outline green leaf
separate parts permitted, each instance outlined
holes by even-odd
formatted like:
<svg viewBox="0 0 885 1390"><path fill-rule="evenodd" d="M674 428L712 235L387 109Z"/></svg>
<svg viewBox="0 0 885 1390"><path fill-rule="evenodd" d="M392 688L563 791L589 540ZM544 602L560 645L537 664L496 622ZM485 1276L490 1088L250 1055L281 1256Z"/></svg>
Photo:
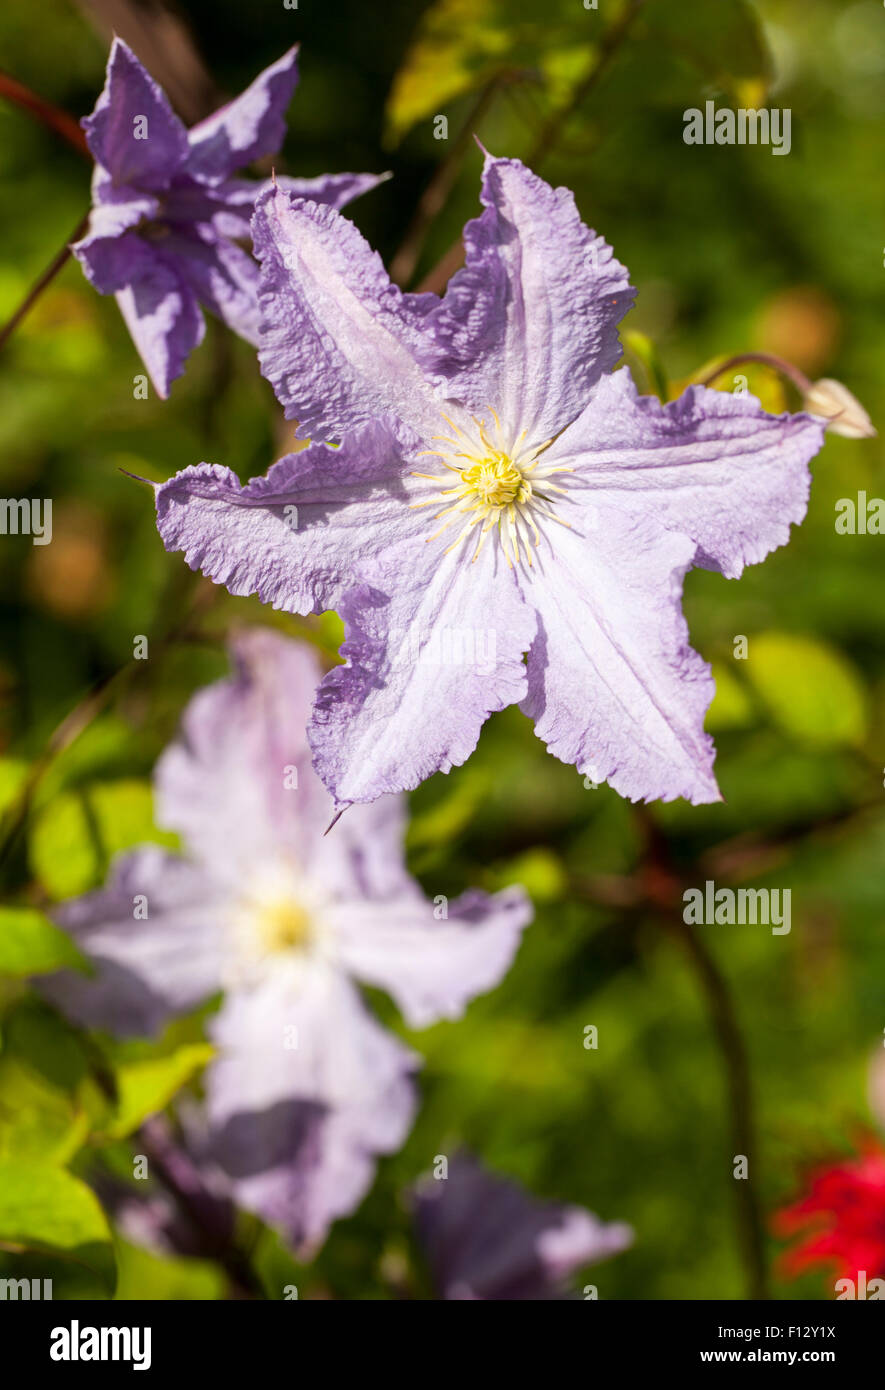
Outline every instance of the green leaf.
<svg viewBox="0 0 885 1390"><path fill-rule="evenodd" d="M542 80L551 100L564 99L592 62L601 30L598 16L584 9L578 0L551 0L542 8L530 0L440 0L426 11L392 85L386 111L387 141L396 142L420 120L444 110L446 104L499 78Z"/></svg>
<svg viewBox="0 0 885 1390"><path fill-rule="evenodd" d="M225 1299L228 1281L222 1271L210 1262L196 1259L157 1255L119 1240L117 1244L119 1272L115 1298L120 1301L138 1300L165 1301L211 1301Z"/></svg>
<svg viewBox="0 0 885 1390"><path fill-rule="evenodd" d="M24 784L30 764L20 759L2 758L0 762L0 815L4 814L19 794Z"/></svg>
<svg viewBox="0 0 885 1390"><path fill-rule="evenodd" d="M117 1070L118 1105L116 1115L102 1137L117 1139L130 1134L147 1117L165 1108L179 1089L196 1075L213 1058L214 1050L209 1044L202 1043L183 1046L168 1056L122 1065Z"/></svg>
<svg viewBox="0 0 885 1390"><path fill-rule="evenodd" d="M3 1048L0 1057L0 1157L22 1159L31 1158L49 1164L66 1164L85 1142L96 1119L107 1111L107 1103L92 1077L77 1034L54 1012L33 999L25 999L8 1013L3 1026Z"/></svg>
<svg viewBox="0 0 885 1390"><path fill-rule="evenodd" d="M59 899L79 895L98 885L104 879L111 858L118 852L148 842L160 843L176 847L176 836L157 831L154 824L152 791L149 783L137 779L97 784L81 791L66 792L56 797L38 818L32 834L29 853L33 871L47 891Z"/></svg>
<svg viewBox="0 0 885 1390"><path fill-rule="evenodd" d="M706 730L712 733L731 728L744 727L754 722L753 703L743 685L725 664L713 661L712 668L716 689L705 723Z"/></svg>
<svg viewBox="0 0 885 1390"><path fill-rule="evenodd" d="M773 74L772 61L757 14L747 0L720 0L715 6L708 0L679 0L678 5L669 0L651 0L642 13L640 33L665 46L701 74L709 84L729 93L738 104L748 106L762 105Z"/></svg>
<svg viewBox="0 0 885 1390"><path fill-rule="evenodd" d="M27 976L52 972L64 968L87 969L87 963L68 936L36 909L22 908L0 908L0 972L17 976Z"/></svg>
<svg viewBox="0 0 885 1390"><path fill-rule="evenodd" d="M868 725L868 700L859 674L840 652L820 639L787 633L767 632L749 638L748 658L744 664L745 674L777 724L799 741L821 748L862 744Z"/></svg>
<svg viewBox="0 0 885 1390"><path fill-rule="evenodd" d="M91 1190L66 1170L39 1163L1 1159L0 1164L0 1241L5 1247L23 1251L40 1251L69 1259L85 1266L98 1275L108 1293L112 1293L115 1280L115 1264L110 1230L100 1204Z"/></svg>

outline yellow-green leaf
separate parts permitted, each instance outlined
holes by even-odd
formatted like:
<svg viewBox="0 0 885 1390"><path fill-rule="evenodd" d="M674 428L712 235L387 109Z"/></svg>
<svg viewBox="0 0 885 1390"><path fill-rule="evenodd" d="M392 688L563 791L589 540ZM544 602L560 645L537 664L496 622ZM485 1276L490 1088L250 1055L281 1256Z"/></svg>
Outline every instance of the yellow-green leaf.
<svg viewBox="0 0 885 1390"><path fill-rule="evenodd" d="M0 1163L0 1241L8 1250L39 1251L69 1259L83 1265L98 1275L108 1292L112 1292L115 1278L115 1267L111 1234L101 1206L90 1188L64 1169L41 1163L2 1159Z"/></svg>
<svg viewBox="0 0 885 1390"><path fill-rule="evenodd" d="M17 976L27 976L51 972L65 968L87 969L86 962L71 940L42 913L34 909L23 907L0 908L0 972Z"/></svg>
<svg viewBox="0 0 885 1390"><path fill-rule="evenodd" d="M118 1097L117 1111L104 1136L108 1138L122 1138L130 1133L149 1116L165 1108L180 1088L197 1074L212 1058L214 1050L210 1045L201 1043L184 1046L168 1056L125 1064L119 1067L116 1074Z"/></svg>
<svg viewBox="0 0 885 1390"><path fill-rule="evenodd" d="M76 896L98 885L104 878L110 859L118 852L148 842L156 842L176 846L176 836L158 832L154 824L152 791L149 783L136 780L122 780L117 782L101 783L82 790L66 792L54 798L37 820L30 842L30 857L33 870L47 891L57 898Z"/></svg>
<svg viewBox="0 0 885 1390"><path fill-rule="evenodd" d="M868 726L868 700L860 675L849 661L836 649L823 641L808 636L775 632L768 632L749 637L748 658L744 664L744 672L776 723L799 741L820 747L861 744Z"/></svg>

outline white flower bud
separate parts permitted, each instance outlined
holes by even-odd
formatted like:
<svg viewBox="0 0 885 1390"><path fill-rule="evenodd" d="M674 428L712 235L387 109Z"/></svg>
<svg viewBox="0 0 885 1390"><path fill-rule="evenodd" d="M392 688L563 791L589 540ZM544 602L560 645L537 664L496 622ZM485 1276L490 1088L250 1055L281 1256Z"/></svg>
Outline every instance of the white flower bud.
<svg viewBox="0 0 885 1390"><path fill-rule="evenodd" d="M803 402L803 410L829 421L826 428L834 434L856 439L876 436L877 432L873 426L867 413L853 394L838 380L824 378L813 384L806 393Z"/></svg>

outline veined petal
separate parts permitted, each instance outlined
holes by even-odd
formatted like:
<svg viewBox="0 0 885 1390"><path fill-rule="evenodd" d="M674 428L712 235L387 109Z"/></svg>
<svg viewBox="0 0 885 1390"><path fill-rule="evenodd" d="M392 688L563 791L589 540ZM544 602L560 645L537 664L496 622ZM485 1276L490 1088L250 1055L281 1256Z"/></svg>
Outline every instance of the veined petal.
<svg viewBox="0 0 885 1390"><path fill-rule="evenodd" d="M420 538L384 553L375 565L366 568L367 583L350 591L338 605L348 636L340 651L348 663L329 672L319 688L310 734L317 770L339 805L372 800L384 793L412 789L434 772L462 764L474 748L487 715L522 699L527 688L523 655L534 637L535 621L497 547L487 545L472 564L469 555L431 555Z"/></svg>
<svg viewBox="0 0 885 1390"><path fill-rule="evenodd" d="M377 1155L397 1151L409 1131L417 1103L412 1075L420 1060L368 1014L355 987L339 973L315 966L295 992L285 974L277 974L258 989L229 996L210 1030L220 1054L207 1074L207 1096L216 1157L232 1181L239 1201L285 1232L304 1254L321 1244L332 1221L354 1210L372 1182Z"/></svg>
<svg viewBox="0 0 885 1390"><path fill-rule="evenodd" d="M583 414L549 449L544 457L550 465L565 464L575 470L570 486L584 490L587 499L639 513L691 538L700 549L695 563L734 577L789 539L790 525L803 521L810 487L808 462L824 444L824 424L805 414L768 415L754 397L692 386L677 400L664 405L655 397L639 397L627 368L601 380Z"/></svg>
<svg viewBox="0 0 885 1390"><path fill-rule="evenodd" d="M328 915L341 961L349 973L366 983L384 989L392 996L410 1027L424 1027L443 1018L460 1018L470 1000L499 984L511 965L523 931L532 918L532 905L523 891L514 887L490 896L475 889L448 905L448 920L435 920L433 905L421 896L406 895L376 904L360 901L338 905Z"/></svg>
<svg viewBox="0 0 885 1390"><path fill-rule="evenodd" d="M187 171L197 178L210 183L218 182L262 156L276 153L282 145L286 132L285 115L298 81L297 57L299 45L295 45L282 57L263 71L238 97L193 127L189 132L190 152Z"/></svg>
<svg viewBox="0 0 885 1390"><path fill-rule="evenodd" d="M238 595L255 593L272 607L303 615L336 607L347 588L359 577L361 564L403 537L427 533L427 512L409 509L410 485L396 437L382 426L371 425L349 436L339 449L318 443L277 462L265 478L253 478L244 488L230 470L209 463L186 469L156 489L158 529L168 550L184 550L187 563Z"/></svg>
<svg viewBox="0 0 885 1390"><path fill-rule="evenodd" d="M116 185L134 185L147 190L167 189L174 173L183 166L189 151L187 130L173 110L165 94L122 40L115 38L110 52L105 86L91 115L82 121L89 147L97 163L107 170Z"/></svg>
<svg viewBox="0 0 885 1390"><path fill-rule="evenodd" d="M143 274L116 293L117 302L137 349L159 395L166 399L172 382L181 375L190 352L201 342L205 331L205 323L196 296L175 271L155 256Z"/></svg>
<svg viewBox="0 0 885 1390"><path fill-rule="evenodd" d="M117 860L107 887L62 905L54 915L60 926L70 933L96 970L91 977L69 970L38 981L39 990L65 1013L83 1025L101 1028L122 1036L155 1034L170 1016L188 1011L212 995L221 985L224 937L220 921L226 909L214 883L197 866L152 845Z"/></svg>
<svg viewBox="0 0 885 1390"><path fill-rule="evenodd" d="M721 799L712 770L714 749L702 726L714 689L708 665L689 647L687 626L681 611L682 580L695 555L694 543L681 534L664 530L644 516L613 508L578 504L561 508L571 527L557 533L553 554L541 556L533 571L519 575L525 600L537 610L538 633L528 658L529 694L522 707L551 753L634 801L684 797L695 804Z"/></svg>
<svg viewBox="0 0 885 1390"><path fill-rule="evenodd" d="M262 263L260 298L262 314L261 366L289 418L297 418L302 433L321 439L337 438L359 424L387 414L403 421L425 439L438 432L442 402L438 402L420 360L433 346L422 323L437 297L405 295L390 282L379 255L371 250L354 225L332 208L288 197L277 188L259 197L253 222L254 249Z"/></svg>
<svg viewBox="0 0 885 1390"><path fill-rule="evenodd" d="M634 294L626 272L603 239L583 225L569 189L551 187L517 160L486 157L481 198L486 210L465 228L466 263L450 281L442 306L431 315L438 348L445 351L444 368L452 393L479 411L491 403L517 435L525 428L529 444L539 445L563 429L580 413L594 384L621 356L617 325L632 304Z"/></svg>

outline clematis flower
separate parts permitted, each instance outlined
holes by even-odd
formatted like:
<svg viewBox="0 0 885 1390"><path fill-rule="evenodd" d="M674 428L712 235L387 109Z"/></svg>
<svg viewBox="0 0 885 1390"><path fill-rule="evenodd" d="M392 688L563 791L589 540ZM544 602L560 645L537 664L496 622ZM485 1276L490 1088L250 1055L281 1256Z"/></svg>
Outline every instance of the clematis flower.
<svg viewBox="0 0 885 1390"><path fill-rule="evenodd" d="M413 1201L417 1238L425 1253L433 1286L442 1300L561 1300L568 1275L585 1264L598 1262L625 1249L632 1243L632 1230L623 1223L606 1224L583 1208L536 1201L517 1184L486 1171L471 1157L459 1154L450 1164L446 1179L429 1179L418 1188Z"/></svg>
<svg viewBox="0 0 885 1390"><path fill-rule="evenodd" d="M235 172L260 157L278 151L285 134L284 115L297 82L296 47L268 68L236 99L188 131L174 112L167 98L125 43L115 38L110 54L105 85L92 114L82 122L94 161L93 206L86 236L72 247L90 281L101 294L114 293L135 344L159 395L165 397L205 332L201 304L251 343L258 343L258 266L236 240L250 240L249 223L261 182L234 178ZM279 179L279 186L338 208L379 182L377 176L342 174L310 179Z"/></svg>
<svg viewBox="0 0 885 1390"><path fill-rule="evenodd" d="M869 1138L860 1157L818 1168L810 1175L804 1196L777 1214L774 1222L777 1233L787 1239L804 1233L805 1239L783 1257L782 1265L787 1277L795 1277L814 1267L826 1270L834 1277L849 1279L857 1283L862 1272L868 1279L885 1279L885 1150L877 1140Z"/></svg>
<svg viewBox="0 0 885 1390"><path fill-rule="evenodd" d="M465 228L466 261L442 297L401 294L357 230L336 212L270 188L257 202L252 234L262 267L262 367L289 415L316 441L342 440L337 450L318 442L242 488L231 471L205 464L185 470L157 490L158 525L165 544L236 594L255 593L277 606L301 613L335 605L346 623L345 665L328 673L320 689L311 728L316 767L340 807L411 787L468 759L488 714L516 702L554 755L631 799L717 801L713 746L702 725L714 689L709 667L691 648L680 604L684 574L694 564L733 577L783 543L807 510L810 460L823 442L823 423L805 414L769 416L754 398L692 386L674 403L639 397L627 369L611 373L620 353L616 325L634 298L625 271L604 241L582 224L569 191L550 187L515 160L486 157L480 217Z"/></svg>
<svg viewBox="0 0 885 1390"><path fill-rule="evenodd" d="M305 1251L321 1242L332 1220L356 1207L370 1184L377 1154L394 1152L403 1142L415 1113L417 1056L375 1020L360 998L360 982L388 991L412 1027L459 1016L470 999L497 984L509 966L531 911L523 891L515 888L490 896L474 890L444 907L428 902L403 866L403 807L397 798L366 807L326 837L331 801L310 766L304 728L319 673L315 659L304 647L261 629L241 634L233 644L236 674L195 695L185 714L181 736L162 756L155 773L158 819L183 839L184 857L153 845L119 857L105 888L62 906L57 916L96 968L92 977L66 972L48 978L42 988L73 1020L122 1035L154 1033L172 1015L188 1012L223 989L223 1001L208 1028L218 1053L205 1074L210 1150L239 1204L256 1211Z"/></svg>

